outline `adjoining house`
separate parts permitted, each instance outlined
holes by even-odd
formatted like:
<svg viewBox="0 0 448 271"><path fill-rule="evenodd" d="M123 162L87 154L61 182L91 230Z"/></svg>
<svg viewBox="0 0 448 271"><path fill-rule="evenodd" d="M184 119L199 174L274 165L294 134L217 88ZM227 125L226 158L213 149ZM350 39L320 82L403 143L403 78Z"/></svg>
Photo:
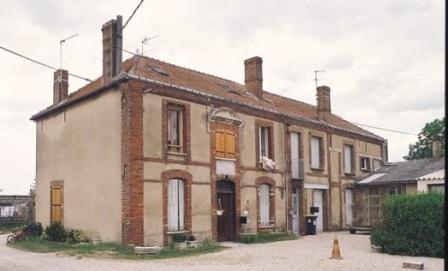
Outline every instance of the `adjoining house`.
<svg viewBox="0 0 448 271"><path fill-rule="evenodd" d="M435 191L444 191L445 181L444 174L445 158L437 158L435 159L425 159L391 163L386 163L382 166L369 174L359 178L356 182L356 218L353 225L351 225L350 229L365 229L370 227L382 218L382 210L384 199L390 195L401 194L415 194L420 192Z"/></svg>
<svg viewBox="0 0 448 271"><path fill-rule="evenodd" d="M305 216L312 207L318 207L317 232L346 228L353 218L353 191L355 178L380 166L387 158L387 141L331 113L330 87L322 86L317 88L317 107L263 90L262 58L256 56L245 61L245 85L136 54L122 63L122 20L119 16L103 25L103 74L95 81L68 95L68 70L56 71L54 75L53 104L30 118L36 123L37 148L36 153L36 188L37 220L45 226L57 222L69 228L81 229L91 237L107 241L138 245L167 245L175 233L193 234L199 239L208 238L219 241L237 240L239 235L266 232L282 232L305 233Z"/></svg>

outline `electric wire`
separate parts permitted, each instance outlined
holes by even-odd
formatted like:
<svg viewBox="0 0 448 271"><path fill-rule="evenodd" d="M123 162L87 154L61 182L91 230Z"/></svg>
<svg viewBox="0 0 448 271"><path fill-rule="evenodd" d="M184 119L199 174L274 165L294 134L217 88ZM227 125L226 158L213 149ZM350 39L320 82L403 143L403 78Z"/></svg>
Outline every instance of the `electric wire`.
<svg viewBox="0 0 448 271"><path fill-rule="evenodd" d="M144 1L145 0L141 0L141 1L138 5L134 10L130 17L129 18L121 29L119 34L120 36L123 30L127 25L132 18L135 14L136 12Z"/></svg>
<svg viewBox="0 0 448 271"><path fill-rule="evenodd" d="M419 135L416 134L405 132L394 130L383 128L367 125L353 122L351 123L359 126L362 126L376 129L385 131L397 133L410 135L417 136Z"/></svg>
<svg viewBox="0 0 448 271"><path fill-rule="evenodd" d="M18 53L8 49L0 45L0 49L2 49L10 53L25 59L35 63L39 65L43 66L56 71L56 70L60 70L59 69L48 65L36 60L34 60L30 58ZM86 81L93 82L93 80L83 77L70 73L67 74L69 75Z"/></svg>

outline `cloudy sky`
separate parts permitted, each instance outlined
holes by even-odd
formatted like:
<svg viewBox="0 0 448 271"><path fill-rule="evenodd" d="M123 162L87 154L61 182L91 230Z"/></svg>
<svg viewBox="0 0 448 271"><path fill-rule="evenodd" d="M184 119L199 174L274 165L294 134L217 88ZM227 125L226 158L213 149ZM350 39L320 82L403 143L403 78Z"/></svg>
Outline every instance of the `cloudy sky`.
<svg viewBox="0 0 448 271"><path fill-rule="evenodd" d="M124 29L124 49L131 52L139 52L166 62L244 83L244 60L254 56L263 57L264 90L315 105L315 70L326 70L318 74L319 84L331 87L332 112L354 123L386 129L364 128L389 140L389 161L402 161L408 150L409 144L417 141L417 135L425 124L444 116L445 0L379 0L375 1L325 0L145 0ZM61 40L76 35L62 44L62 67L83 78L96 79L102 73L102 24L122 14L124 24L142 0L17 0L2 2L0 12L0 184L1 194L27 194L35 176L35 125L29 118L52 103L53 70L14 55L9 50L56 68L61 66ZM71 76L69 90L73 92L88 82ZM131 57L130 53L123 53L124 59Z"/></svg>

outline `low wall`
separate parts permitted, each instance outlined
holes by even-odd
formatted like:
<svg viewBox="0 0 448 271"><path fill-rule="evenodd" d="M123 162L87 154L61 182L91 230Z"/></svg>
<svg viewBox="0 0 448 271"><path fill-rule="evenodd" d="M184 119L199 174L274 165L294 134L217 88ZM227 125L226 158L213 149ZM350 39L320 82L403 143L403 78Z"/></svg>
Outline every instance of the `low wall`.
<svg viewBox="0 0 448 271"><path fill-rule="evenodd" d="M34 222L35 218L35 208L34 197L27 195L0 195L0 225L13 224L25 224L29 223Z"/></svg>

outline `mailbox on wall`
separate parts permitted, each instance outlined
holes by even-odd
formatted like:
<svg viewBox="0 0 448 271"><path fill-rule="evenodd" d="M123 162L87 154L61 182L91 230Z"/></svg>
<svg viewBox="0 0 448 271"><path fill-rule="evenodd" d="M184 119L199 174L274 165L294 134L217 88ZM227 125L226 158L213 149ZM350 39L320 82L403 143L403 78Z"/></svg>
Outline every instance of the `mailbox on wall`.
<svg viewBox="0 0 448 271"><path fill-rule="evenodd" d="M240 216L239 218L239 222L242 224L248 224L249 222L249 218L246 216Z"/></svg>
<svg viewBox="0 0 448 271"><path fill-rule="evenodd" d="M310 213L312 214L316 213L319 213L319 207L315 206L311 206L313 207L310 207Z"/></svg>

